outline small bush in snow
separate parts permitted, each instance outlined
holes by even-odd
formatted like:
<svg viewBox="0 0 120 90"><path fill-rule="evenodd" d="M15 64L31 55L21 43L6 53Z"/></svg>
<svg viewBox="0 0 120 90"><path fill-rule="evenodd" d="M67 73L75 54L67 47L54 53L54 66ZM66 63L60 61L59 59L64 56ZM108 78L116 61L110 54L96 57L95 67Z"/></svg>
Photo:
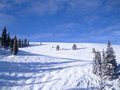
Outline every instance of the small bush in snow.
<svg viewBox="0 0 120 90"><path fill-rule="evenodd" d="M58 44L56 47L56 51L59 51L60 50L60 46Z"/></svg>
<svg viewBox="0 0 120 90"><path fill-rule="evenodd" d="M75 50L77 49L77 45L75 44L73 44L72 49Z"/></svg>
<svg viewBox="0 0 120 90"><path fill-rule="evenodd" d="M42 45L42 42L40 42L40 45Z"/></svg>

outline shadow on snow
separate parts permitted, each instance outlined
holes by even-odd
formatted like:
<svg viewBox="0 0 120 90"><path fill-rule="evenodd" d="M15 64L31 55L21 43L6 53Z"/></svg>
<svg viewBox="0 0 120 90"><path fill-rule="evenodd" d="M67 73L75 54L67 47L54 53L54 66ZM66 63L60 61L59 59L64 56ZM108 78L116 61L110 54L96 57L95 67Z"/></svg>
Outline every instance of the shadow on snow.
<svg viewBox="0 0 120 90"><path fill-rule="evenodd" d="M20 84L16 82L20 80L21 80L25 81L24 80L32 79L30 78L36 78L34 75L32 76L28 74L28 73L33 73L31 74L37 73L41 73L41 75L43 75L43 72L48 72L58 70L67 69L65 68L76 67L74 66L62 66L59 64L71 63L75 62L75 61L71 61L57 62L48 62L44 63L46 62L42 63L37 62L29 63L23 63L19 62L21 63L11 62L1 61L0 64L0 86L18 86L22 85L22 83ZM38 84L36 83L31 83L31 85L34 84ZM22 75L19 76L18 74L22 74ZM27 75L27 76L23 74L27 74L29 75ZM78 61L76 61L76 62L80 62ZM42 77L42 76L38 76L41 77ZM42 83L44 82L39 82ZM49 82L48 80L47 82Z"/></svg>
<svg viewBox="0 0 120 90"><path fill-rule="evenodd" d="M40 44L30 44L29 47L40 46L48 45L49 44L44 44L38 43Z"/></svg>
<svg viewBox="0 0 120 90"><path fill-rule="evenodd" d="M67 63L82 62L82 61L84 62L86 61L82 60L67 58L61 58L55 57L44 55L39 54L35 54L23 51L20 51L18 55L16 56L44 56L49 58L50 59L67 59L66 61L58 62L26 62L28 63L24 62L14 62L0 61L0 87L7 86L13 86L28 85L43 83L45 83L49 82L54 81L54 80L42 82L34 83L35 82L31 83L29 83L27 84L23 82L32 78L36 78L35 75L32 75L32 76L27 73L34 74L39 73L42 75L36 77L42 77L44 72L49 72L57 70L62 70L67 68L79 66L77 65L72 65L74 66L68 65L66 66ZM20 81L23 80L22 83L17 83L17 81ZM90 62L91 61L87 61L85 62ZM28 74L27 76L24 74ZM65 65L60 65L63 64ZM21 74L20 76L18 75Z"/></svg>
<svg viewBox="0 0 120 90"><path fill-rule="evenodd" d="M45 55L41 54L37 54L24 51L20 50L17 56L40 56L47 57L51 59L65 59L69 61L71 60L71 61L75 60L73 61L81 61L86 62L90 62L92 61L83 60L70 58L57 57L53 56Z"/></svg>
<svg viewBox="0 0 120 90"><path fill-rule="evenodd" d="M36 54L24 51L20 50L19 51L17 55L18 56L42 56L40 54Z"/></svg>
<svg viewBox="0 0 120 90"><path fill-rule="evenodd" d="M119 77L120 75L120 64L118 65L117 66L117 77Z"/></svg>
<svg viewBox="0 0 120 90"><path fill-rule="evenodd" d="M69 90L99 90L99 88L95 87L90 87L88 88L76 88L66 89Z"/></svg>

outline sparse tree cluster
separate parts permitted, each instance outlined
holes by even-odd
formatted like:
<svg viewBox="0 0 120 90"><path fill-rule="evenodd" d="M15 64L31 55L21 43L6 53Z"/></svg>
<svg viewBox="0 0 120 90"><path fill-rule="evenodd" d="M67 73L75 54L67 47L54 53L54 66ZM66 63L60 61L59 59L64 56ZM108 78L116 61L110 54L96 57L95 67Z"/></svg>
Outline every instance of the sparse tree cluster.
<svg viewBox="0 0 120 90"><path fill-rule="evenodd" d="M10 33L7 33L7 28L5 26L1 35L1 40L0 40L2 48L6 49L10 49L11 53L12 54L16 55L18 51L17 39L16 36L13 38L10 37Z"/></svg>
<svg viewBox="0 0 120 90"><path fill-rule="evenodd" d="M29 45L29 41L26 39L21 40L23 39L19 39L18 42L18 47L20 48L24 47L28 47Z"/></svg>
<svg viewBox="0 0 120 90"><path fill-rule="evenodd" d="M72 50L77 50L77 46L78 45L74 44L73 43ZM60 50L60 46L58 44L56 47L56 51L59 51Z"/></svg>
<svg viewBox="0 0 120 90"><path fill-rule="evenodd" d="M103 51L101 56L101 53L99 51L95 51L95 49L93 49L94 55L93 71L94 74L98 75L103 78L110 79L114 79L116 77L116 73L117 65L115 57L116 59L116 57L114 53L114 51L109 41L107 47L107 48L106 52Z"/></svg>
<svg viewBox="0 0 120 90"><path fill-rule="evenodd" d="M7 49L9 49L11 53L11 54L16 55L17 55L18 51L18 47L26 47L30 44L29 43L27 39L25 39L22 41L20 41L20 38L18 41L16 36L13 38L10 37L10 33L7 33L7 29L5 26L1 34L0 41L0 46L1 44L2 48Z"/></svg>

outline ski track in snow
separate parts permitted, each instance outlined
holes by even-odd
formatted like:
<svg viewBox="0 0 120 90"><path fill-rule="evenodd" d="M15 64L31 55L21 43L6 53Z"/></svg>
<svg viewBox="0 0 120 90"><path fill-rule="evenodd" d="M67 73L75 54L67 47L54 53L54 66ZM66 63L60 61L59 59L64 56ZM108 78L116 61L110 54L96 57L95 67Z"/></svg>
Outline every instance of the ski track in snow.
<svg viewBox="0 0 120 90"><path fill-rule="evenodd" d="M20 50L19 54L16 56L10 55L4 56L0 56L0 90L97 90L97 87L99 87L99 81L100 83L99 77L98 77L92 73L92 63L93 59L92 49L93 47L98 50L101 50L106 48L106 44L99 44L81 43L77 43L78 50L71 50L73 43L45 43L42 45L37 44L39 43L32 43L30 47L22 48ZM116 45L112 46L115 50L117 57L117 61L119 57L120 58L119 54L120 50L119 51L120 46ZM60 45L61 48L59 52L55 50L56 45Z"/></svg>

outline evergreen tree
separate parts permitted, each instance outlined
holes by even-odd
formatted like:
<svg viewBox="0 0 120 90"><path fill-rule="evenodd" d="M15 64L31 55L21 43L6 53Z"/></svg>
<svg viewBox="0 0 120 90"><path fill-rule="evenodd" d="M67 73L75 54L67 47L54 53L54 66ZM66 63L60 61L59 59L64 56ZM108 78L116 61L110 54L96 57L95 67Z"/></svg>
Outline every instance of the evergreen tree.
<svg viewBox="0 0 120 90"><path fill-rule="evenodd" d="M24 47L24 41L22 39L21 47Z"/></svg>
<svg viewBox="0 0 120 90"><path fill-rule="evenodd" d="M112 49L111 44L109 41L107 45L107 50L103 59L102 72L104 77L110 79L116 78L115 77L117 67L116 58L115 60L116 56L113 54L115 54L113 48Z"/></svg>
<svg viewBox="0 0 120 90"><path fill-rule="evenodd" d="M8 48L10 46L10 42L11 38L10 37L10 33L8 33L6 43Z"/></svg>
<svg viewBox="0 0 120 90"><path fill-rule="evenodd" d="M56 47L57 52L58 51L60 50L60 46L58 44Z"/></svg>
<svg viewBox="0 0 120 90"><path fill-rule="evenodd" d="M92 53L96 53L96 52L94 48L92 48Z"/></svg>
<svg viewBox="0 0 120 90"><path fill-rule="evenodd" d="M27 47L27 39L24 39L24 47Z"/></svg>
<svg viewBox="0 0 120 90"><path fill-rule="evenodd" d="M14 38L13 50L13 54L16 55L17 55L18 51L18 45L16 35Z"/></svg>
<svg viewBox="0 0 120 90"><path fill-rule="evenodd" d="M0 47L1 45L1 36L0 38Z"/></svg>
<svg viewBox="0 0 120 90"><path fill-rule="evenodd" d="M77 48L76 44L73 44L72 49L74 50L78 49Z"/></svg>
<svg viewBox="0 0 120 90"><path fill-rule="evenodd" d="M14 39L11 39L10 42L10 47L11 55L13 53L13 49Z"/></svg>
<svg viewBox="0 0 120 90"><path fill-rule="evenodd" d="M29 46L29 40L27 43L27 46Z"/></svg>
<svg viewBox="0 0 120 90"><path fill-rule="evenodd" d="M93 73L97 75L101 75L101 69L102 61L100 52L96 51L98 52L93 53L95 54L94 58L93 69Z"/></svg>
<svg viewBox="0 0 120 90"><path fill-rule="evenodd" d="M40 42L40 45L42 45L42 42Z"/></svg>
<svg viewBox="0 0 120 90"><path fill-rule="evenodd" d="M18 41L18 47L21 48L22 46L22 42L20 38Z"/></svg>
<svg viewBox="0 0 120 90"><path fill-rule="evenodd" d="M7 46L7 31L6 27L4 27L1 37L1 44L3 48L6 48Z"/></svg>

